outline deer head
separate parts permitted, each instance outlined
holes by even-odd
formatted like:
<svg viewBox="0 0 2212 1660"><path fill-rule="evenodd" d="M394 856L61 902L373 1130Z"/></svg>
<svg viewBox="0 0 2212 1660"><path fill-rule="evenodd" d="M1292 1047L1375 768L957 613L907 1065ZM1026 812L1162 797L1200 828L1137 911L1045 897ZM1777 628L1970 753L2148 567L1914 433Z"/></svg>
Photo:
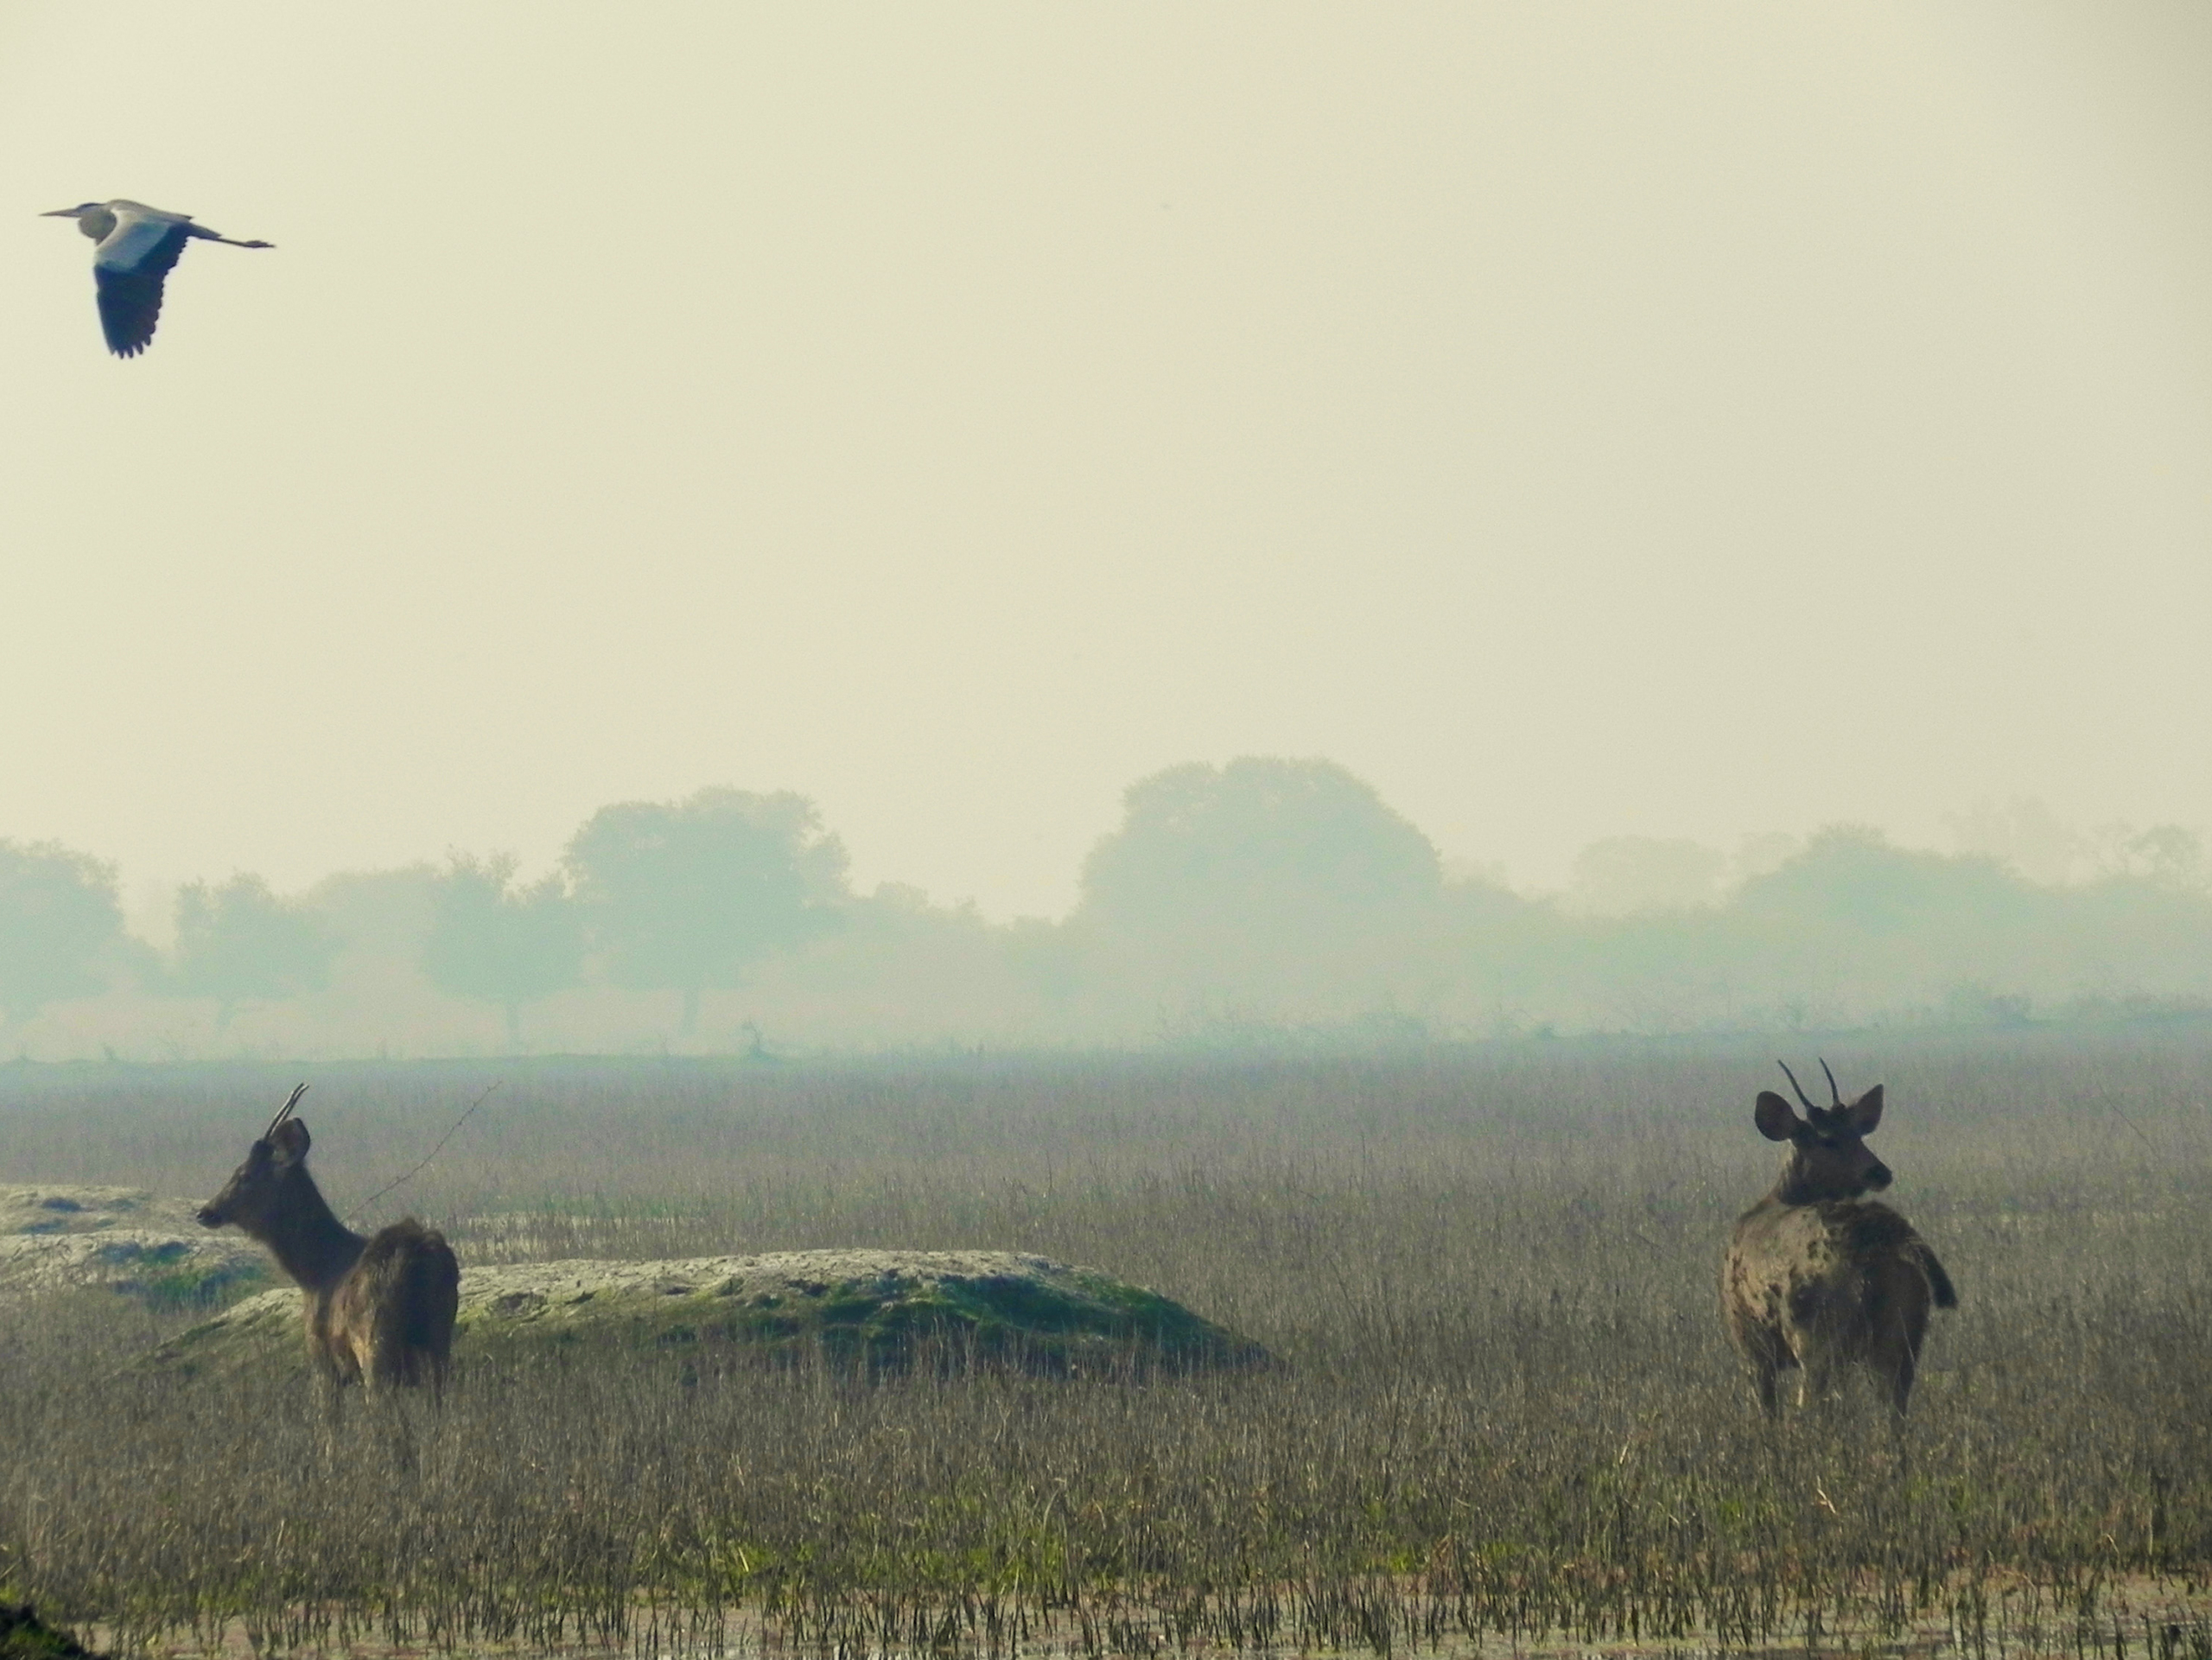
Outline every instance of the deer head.
<svg viewBox="0 0 2212 1660"><path fill-rule="evenodd" d="M265 1237L296 1209L302 1190L315 1191L303 1163L311 1142L306 1125L290 1116L308 1086L299 1084L217 1196L197 1212L197 1220L210 1229L235 1224L255 1237Z"/></svg>
<svg viewBox="0 0 2212 1660"><path fill-rule="evenodd" d="M1844 1103L1832 1072L1822 1059L1834 1104L1823 1110L1810 1102L1785 1063L1782 1067L1806 1110L1802 1118L1784 1097L1773 1091L1762 1091L1756 1100L1755 1123L1767 1139L1790 1143L1791 1150L1777 1195L1789 1205L1852 1199L1891 1186L1893 1174L1866 1146L1863 1139L1878 1126L1884 1103L1884 1087L1877 1084L1851 1103Z"/></svg>

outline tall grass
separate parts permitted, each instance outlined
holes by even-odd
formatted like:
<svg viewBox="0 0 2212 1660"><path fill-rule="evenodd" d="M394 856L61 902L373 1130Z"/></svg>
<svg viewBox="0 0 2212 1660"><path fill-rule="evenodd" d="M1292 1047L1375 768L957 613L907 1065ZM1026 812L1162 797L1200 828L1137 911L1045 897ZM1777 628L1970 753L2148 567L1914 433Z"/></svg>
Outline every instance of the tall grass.
<svg viewBox="0 0 2212 1660"><path fill-rule="evenodd" d="M2189 1582L2212 1569L2212 1040L2187 1031L2092 1045L2034 1031L1974 1042L1830 1043L1847 1085L1891 1085L1879 1149L1900 1176L1892 1197L1945 1258L1965 1306L1937 1320L1911 1422L1896 1432L1871 1401L1765 1424L1721 1339L1714 1280L1728 1225L1772 1180L1776 1155L1749 1123L1771 1055L1727 1045L1540 1045L1336 1059L959 1059L784 1068L645 1064L326 1069L305 1103L319 1179L340 1211L415 1161L495 1074L501 1087L436 1164L391 1199L447 1226L467 1262L556 1255L665 1256L868 1243L1032 1250L1151 1284L1271 1347L1287 1364L1263 1375L1119 1383L920 1374L874 1385L732 1356L588 1355L471 1364L442 1415L409 1415L410 1457L359 1402L334 1453L293 1379L220 1390L156 1382L122 1369L162 1322L84 1294L0 1326L0 1587L134 1641L212 1638L238 1623L276 1647L345 1644L710 1646L746 1636L868 1652L937 1647L1402 1646L1447 1641L1884 1641L1935 1627L1969 1649L2212 1653ZM0 1118L0 1180L123 1180L200 1197L218 1186L290 1079L252 1070L16 1069ZM2115 1608L2148 1576L2174 1581L2175 1606Z"/></svg>

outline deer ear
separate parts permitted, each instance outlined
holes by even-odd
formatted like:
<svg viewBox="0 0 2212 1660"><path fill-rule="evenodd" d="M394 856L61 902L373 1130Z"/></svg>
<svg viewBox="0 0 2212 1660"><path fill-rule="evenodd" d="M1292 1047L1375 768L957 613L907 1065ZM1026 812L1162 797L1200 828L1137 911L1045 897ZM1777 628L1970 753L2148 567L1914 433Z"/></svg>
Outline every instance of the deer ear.
<svg viewBox="0 0 2212 1660"><path fill-rule="evenodd" d="M1783 1097L1772 1091L1762 1091L1758 1097L1755 1108L1755 1124L1767 1139L1778 1142L1789 1140L1802 1126L1795 1110Z"/></svg>
<svg viewBox="0 0 2212 1660"><path fill-rule="evenodd" d="M1855 1132L1862 1137L1873 1133L1878 1125L1884 1107L1884 1086L1878 1084L1869 1090L1851 1104L1848 1110L1852 1126Z"/></svg>
<svg viewBox="0 0 2212 1660"><path fill-rule="evenodd" d="M268 1139L277 1157L288 1162L296 1162L304 1157L310 1145L310 1137L305 1123L296 1118L289 1118L276 1128Z"/></svg>

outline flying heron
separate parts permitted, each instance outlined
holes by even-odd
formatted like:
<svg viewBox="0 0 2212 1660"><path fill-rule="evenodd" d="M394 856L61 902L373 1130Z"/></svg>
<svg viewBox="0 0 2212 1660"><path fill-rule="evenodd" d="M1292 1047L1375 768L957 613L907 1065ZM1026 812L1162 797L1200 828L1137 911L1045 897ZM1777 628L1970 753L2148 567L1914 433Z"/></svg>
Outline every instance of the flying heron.
<svg viewBox="0 0 2212 1660"><path fill-rule="evenodd" d="M270 248L275 245L259 240L236 241L193 222L191 215L167 212L119 198L107 202L89 202L41 216L74 218L81 232L97 242L94 263L98 308L107 347L117 356L130 358L145 351L154 334L162 303L163 283L189 239L200 239L245 248Z"/></svg>

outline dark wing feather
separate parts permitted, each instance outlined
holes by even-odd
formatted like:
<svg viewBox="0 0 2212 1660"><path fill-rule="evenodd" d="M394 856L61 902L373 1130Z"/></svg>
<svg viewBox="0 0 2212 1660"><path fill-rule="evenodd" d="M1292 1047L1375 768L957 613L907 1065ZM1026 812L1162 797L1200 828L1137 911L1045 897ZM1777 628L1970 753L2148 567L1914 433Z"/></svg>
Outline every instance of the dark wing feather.
<svg viewBox="0 0 2212 1660"><path fill-rule="evenodd" d="M94 264L98 306L106 344L115 355L130 358L144 351L153 337L162 306L165 277L175 264L188 237L184 226L176 226L126 265L96 255Z"/></svg>
<svg viewBox="0 0 2212 1660"><path fill-rule="evenodd" d="M162 277L95 270L98 305L106 344L113 354L128 358L143 352L154 335L162 299Z"/></svg>

